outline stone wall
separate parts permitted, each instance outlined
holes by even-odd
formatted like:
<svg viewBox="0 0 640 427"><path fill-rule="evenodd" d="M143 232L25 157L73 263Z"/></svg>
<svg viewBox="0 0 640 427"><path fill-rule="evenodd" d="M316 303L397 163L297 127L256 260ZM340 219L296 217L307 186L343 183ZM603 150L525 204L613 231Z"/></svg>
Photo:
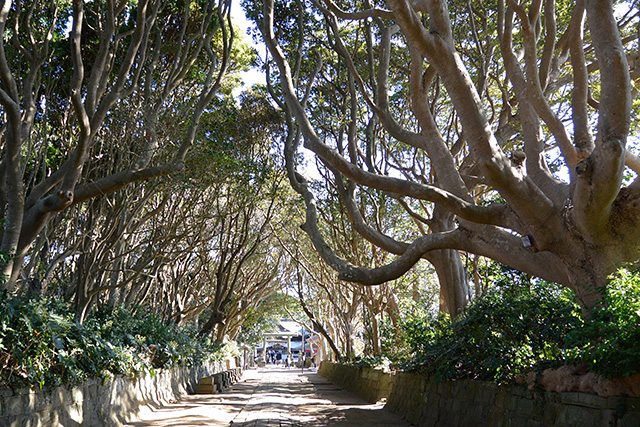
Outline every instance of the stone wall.
<svg viewBox="0 0 640 427"><path fill-rule="evenodd" d="M8 388L0 388L0 426L22 427L49 426L109 426L120 425L136 415L140 406L146 404L160 404L177 400L185 394L194 392L199 378L223 371L228 367L229 363L215 362L192 368L177 368L165 370L156 370L155 375L148 374L135 378L117 377L111 380L90 380L76 387L61 387L38 390L27 388L15 390Z"/></svg>
<svg viewBox="0 0 640 427"><path fill-rule="evenodd" d="M369 402L374 403L383 398L388 398L393 386L394 381L396 376L385 372L380 369L376 369L365 367L358 367L323 361L322 361L318 370L318 373L332 382L362 397Z"/></svg>
<svg viewBox="0 0 640 427"><path fill-rule="evenodd" d="M437 382L416 374L400 373L387 373L377 369L340 365L323 361L319 371L321 375L372 402L387 398L385 408L400 415L413 424L421 426L519 426L543 427L548 426L570 426L583 427L595 426L640 427L640 399L625 397L601 397L594 394L570 392L560 393L533 391L517 386L500 386L487 382L468 380Z"/></svg>

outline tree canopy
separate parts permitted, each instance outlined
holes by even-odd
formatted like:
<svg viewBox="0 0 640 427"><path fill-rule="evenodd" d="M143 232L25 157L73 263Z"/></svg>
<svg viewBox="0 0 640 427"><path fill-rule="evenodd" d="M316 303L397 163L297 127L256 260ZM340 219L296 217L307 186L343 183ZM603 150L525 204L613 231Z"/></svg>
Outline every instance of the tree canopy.
<svg viewBox="0 0 640 427"><path fill-rule="evenodd" d="M461 313L469 296L469 282L459 251L487 257L526 273L564 285L575 292L582 307L588 311L597 303L610 275L621 266L638 260L639 165L633 132L637 127L638 38L635 30L638 14L637 4L609 1L481 1L391 0L387 2L271 1L248 8L258 23L270 54L267 66L273 97L290 116L286 153L289 181L306 202L306 220L303 226L323 259L345 280L373 286L402 276L423 258L432 263L438 275L448 313ZM300 141L320 159L332 188L331 196L348 214L351 229L376 247L398 256L381 266L354 264L321 230L315 192L296 161ZM394 205L393 216L404 215L414 231L399 233L380 212L378 199Z"/></svg>
<svg viewBox="0 0 640 427"><path fill-rule="evenodd" d="M2 158L0 164L0 204L3 212L1 252L3 256L2 271L7 286L14 286L19 277L25 256L36 239L60 213L86 201L114 192L133 183L174 173L184 169L185 157L193 144L202 117L224 85L227 72L248 66L246 53L234 48L234 31L230 18L230 1L178 1L152 0L112 2L7 1L2 2L0 13L0 104L2 108ZM168 133L162 124L177 120L185 125Z"/></svg>
<svg viewBox="0 0 640 427"><path fill-rule="evenodd" d="M637 152L640 12L637 1L499 0L369 0L353 2L330 0L242 0L246 13L256 24L251 35L269 49L263 62L231 22L231 0L139 0L107 1L7 0L0 2L0 266L0 346L1 382L20 386L74 382L93 376L193 363L222 355L219 348L235 339L256 345L262 333L289 316L320 337L320 352L337 360L356 360L364 356L444 377L516 381L527 372L571 363L608 377L638 374L640 294L638 269L640 184ZM266 82L239 93L241 71L263 65Z"/></svg>

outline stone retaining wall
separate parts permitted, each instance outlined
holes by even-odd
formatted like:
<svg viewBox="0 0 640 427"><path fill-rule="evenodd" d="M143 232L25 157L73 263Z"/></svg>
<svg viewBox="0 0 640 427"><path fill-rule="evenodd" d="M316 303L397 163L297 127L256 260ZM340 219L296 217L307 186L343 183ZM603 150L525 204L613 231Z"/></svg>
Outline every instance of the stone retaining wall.
<svg viewBox="0 0 640 427"><path fill-rule="evenodd" d="M393 386L395 375L387 373L380 369L376 369L364 367L358 367L323 361L322 361L318 370L318 373L332 382L362 397L369 402L374 403L383 398L388 398Z"/></svg>
<svg viewBox="0 0 640 427"><path fill-rule="evenodd" d="M16 390L8 388L0 388L0 426L23 427L48 426L109 426L120 425L136 415L140 406L146 404L159 404L175 401L185 394L194 392L200 378L228 369L229 363L215 362L196 367L157 370L154 376L149 374L134 378L119 377L105 381L93 379L75 387L61 387L38 390L27 388Z"/></svg>
<svg viewBox="0 0 640 427"><path fill-rule="evenodd" d="M538 427L555 426L598 427L603 426L640 427L640 399L625 397L601 397L594 394L570 392L560 393L533 391L517 386L498 386L489 382L465 380L438 382L416 374L400 373L388 373L378 369L348 366L322 361L319 374L373 403L385 397L387 401L385 408L400 415L408 421L419 426L525 426Z"/></svg>

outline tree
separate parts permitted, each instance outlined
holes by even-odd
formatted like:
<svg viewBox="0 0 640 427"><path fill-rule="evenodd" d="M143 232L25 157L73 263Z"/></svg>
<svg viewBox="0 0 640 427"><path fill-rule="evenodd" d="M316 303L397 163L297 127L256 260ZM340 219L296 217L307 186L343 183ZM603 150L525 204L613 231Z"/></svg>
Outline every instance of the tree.
<svg viewBox="0 0 640 427"><path fill-rule="evenodd" d="M132 183L175 173L185 168L185 157L192 145L203 114L223 83L223 78L229 67L234 35L229 16L230 1L190 1L152 0L109 2L16 1L3 0L0 12L0 104L3 110L2 127L2 157L0 161L0 206L2 210L2 270L8 287L15 285L27 252L37 237L62 212L81 203L116 191ZM162 133L162 120L172 121L179 117L182 123L178 133ZM109 162L117 168L104 168L98 176L91 175L94 165ZM126 153L130 148L133 154L124 165L115 160ZM111 142L121 150L109 149Z"/></svg>
<svg viewBox="0 0 640 427"><path fill-rule="evenodd" d="M254 347L261 346L263 342L264 333L271 333L279 331L280 322L285 316L287 311L298 317L300 316L300 310L298 300L292 296L279 291L272 293L246 312L242 320L241 326L236 337L238 342L247 344ZM282 307L286 307L286 310Z"/></svg>
<svg viewBox="0 0 640 427"><path fill-rule="evenodd" d="M189 168L183 172L148 182L135 183L122 190L81 204L67 211L69 226L53 228L45 236L45 243L38 258L57 272L57 283L64 291L65 299L75 300L77 320L82 322L93 306L125 307L132 311L144 306L161 316L164 322L179 324L186 321L196 321L202 313L221 313L222 318L208 327L222 338L225 333L234 333L242 313L273 291L280 255L272 246L271 228L287 221L289 195L282 191L283 177L271 148L272 138L278 131L280 118L263 91L256 88L239 96L239 102L228 93L215 99L203 116L201 127L194 141L194 148L186 158ZM42 278L50 274L31 268L34 285L48 280ZM165 132L179 132L179 124L165 120L162 124ZM125 163L128 159L124 152L117 157ZM66 262L54 263L61 256ZM104 171L104 166L91 173ZM55 232L62 228L66 233Z"/></svg>
<svg viewBox="0 0 640 427"><path fill-rule="evenodd" d="M365 1L346 11L330 0L296 3L305 19L315 21L314 31L295 33L300 42L292 45L279 27L274 27L274 15L285 6L270 0L257 17L281 84L272 91L296 122L285 148L290 183L305 198L307 214L304 226L320 256L346 280L373 286L400 277L423 258L433 261L440 278L449 274L452 282L464 282L458 250L484 256L524 272L572 288L586 313L597 303L611 273L625 263L637 261L640 244L640 179L634 177L640 169L640 161L628 145L636 92L631 83L640 79L640 69L633 54L638 42L632 30L639 17L636 5L616 9L613 1L580 0L574 3L550 0L481 2L477 1L388 0L389 10ZM296 169L297 134L346 187L339 197L350 213L353 228L372 243L398 256L391 263L372 269L355 265L337 256L320 233L314 195L307 180ZM388 194L429 231L411 240L397 239L367 221L367 212L354 204L353 193L367 189ZM348 76L347 90L334 94L347 108L341 131L331 135L318 125L325 104L332 99L313 89L328 79L322 73L339 71ZM450 313L456 314L462 305L452 296ZM441 250L447 262L434 262L433 253ZM554 172L561 167L569 169L566 179ZM437 265L454 265L442 274Z"/></svg>

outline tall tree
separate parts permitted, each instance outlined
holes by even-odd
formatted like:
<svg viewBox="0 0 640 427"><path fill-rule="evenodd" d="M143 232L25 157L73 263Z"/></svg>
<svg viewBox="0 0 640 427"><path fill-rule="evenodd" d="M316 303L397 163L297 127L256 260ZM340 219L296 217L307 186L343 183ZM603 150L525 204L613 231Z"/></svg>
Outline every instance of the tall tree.
<svg viewBox="0 0 640 427"><path fill-rule="evenodd" d="M143 304L161 315L165 321L177 323L196 319L205 310L220 312L224 319L237 318L244 309L258 302L267 293L273 291L273 280L279 268L277 250L272 250L271 228L287 220L289 196L281 191L282 177L271 147L281 119L263 91L256 89L242 93L237 101L230 93L215 98L205 113L192 150L186 159L188 169L172 176L132 185L120 191L81 204L68 211L70 233L49 233L39 256L61 276L58 282L67 298L75 300L78 321L82 321L93 305L127 306L131 311ZM166 120L162 122L163 132L180 132L179 124ZM37 284L46 273L33 272L32 280ZM216 333L225 334L216 321ZM118 156L126 164L126 152ZM61 256L66 262L52 263ZM104 172L104 165L92 173ZM240 306L233 305L239 301L248 301ZM226 313L233 306L233 314Z"/></svg>
<svg viewBox="0 0 640 427"><path fill-rule="evenodd" d="M634 5L617 10L613 1L580 0L574 3L551 0L478 2L388 0L388 9L366 1L344 10L331 0L319 0L305 6L305 15L324 28L324 37L298 44L299 50L282 47L280 21L274 28L274 14L282 9L282 3L268 0L259 17L263 37L275 63L282 103L294 118L306 146L349 185L389 193L405 205L408 214L431 227L429 232L412 240L400 240L369 225L358 209L351 209L355 229L373 243L399 256L387 265L372 269L351 264L337 255L325 242L318 226L313 194L306 180L294 170L294 157L289 155L289 177L294 188L305 196L307 208L306 230L322 258L340 273L340 278L372 286L402 276L419 260L441 250L464 251L485 256L527 273L570 287L587 313L597 302L610 274L625 263L637 261L640 244L640 179L634 177L640 169L638 158L628 146L632 117L632 99L638 95L631 83L640 77L637 61L631 61L637 42L638 7ZM342 151L336 138L328 138L315 119L327 98L313 90L329 62L342 63L351 83L341 102L351 105L346 122L354 124ZM367 127L373 117L382 136L374 146L368 145ZM315 59L315 67L298 68L302 57ZM353 28L372 29L357 41ZM393 163L395 167L371 169L370 160L382 165ZM290 138L288 151L297 151L297 138ZM566 179L553 171L566 166ZM346 207L352 203L349 197L342 197ZM462 275L457 269L446 274ZM549 157L557 152L557 162Z"/></svg>
<svg viewBox="0 0 640 427"><path fill-rule="evenodd" d="M203 113L220 88L229 63L234 34L230 21L230 0L203 0L185 1L159 0L88 2L77 0L68 3L51 0L16 1L2 0L0 11L0 103L2 107L2 156L0 162L0 205L2 220L0 252L3 256L2 269L7 285L15 284L25 255L42 230L60 213L83 202L118 190L132 183L177 172L183 169L186 154L192 145ZM120 150L104 150L104 142L110 141L125 151L131 147L120 144L119 139L133 141L133 154L126 163L95 176L89 174L94 162L105 161L103 155L120 156ZM162 134L161 119L180 114L184 125L178 134ZM121 110L135 112L133 120L122 120ZM182 96L183 108L176 107L175 96Z"/></svg>

